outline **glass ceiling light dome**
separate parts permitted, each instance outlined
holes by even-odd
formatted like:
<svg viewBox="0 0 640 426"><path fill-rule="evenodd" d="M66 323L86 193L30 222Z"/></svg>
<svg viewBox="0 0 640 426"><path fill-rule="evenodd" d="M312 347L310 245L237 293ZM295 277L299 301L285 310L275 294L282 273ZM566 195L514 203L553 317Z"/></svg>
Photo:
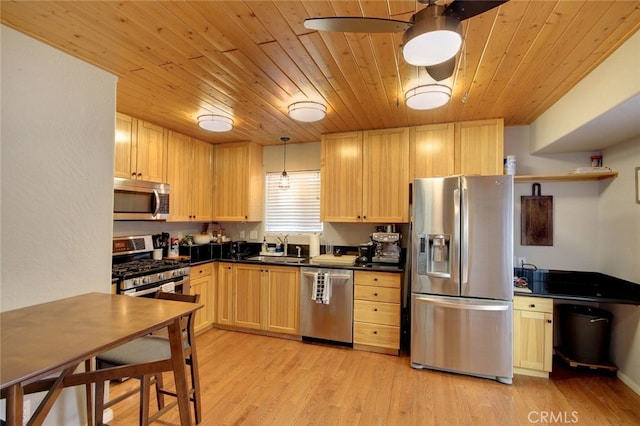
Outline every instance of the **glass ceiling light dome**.
<svg viewBox="0 0 640 426"><path fill-rule="evenodd" d="M288 115L293 119L297 121L308 122L314 122L323 119L326 115L327 107L323 104L317 102L307 101L292 103L288 108Z"/></svg>
<svg viewBox="0 0 640 426"><path fill-rule="evenodd" d="M408 90L405 95L405 103L410 108L418 110L425 110L438 108L448 103L451 97L452 91L450 87L440 84L427 84Z"/></svg>
<svg viewBox="0 0 640 426"><path fill-rule="evenodd" d="M415 15L415 23L403 34L403 57L407 63L417 66L429 66L441 63L455 56L459 51L462 45L461 24L457 18L441 15L444 10L443 6L434 6L426 8Z"/></svg>
<svg viewBox="0 0 640 426"><path fill-rule="evenodd" d="M210 114L206 115L202 115L198 117L198 125L203 129L208 131L217 132L223 132L230 131L233 127L233 120L230 118L225 116Z"/></svg>

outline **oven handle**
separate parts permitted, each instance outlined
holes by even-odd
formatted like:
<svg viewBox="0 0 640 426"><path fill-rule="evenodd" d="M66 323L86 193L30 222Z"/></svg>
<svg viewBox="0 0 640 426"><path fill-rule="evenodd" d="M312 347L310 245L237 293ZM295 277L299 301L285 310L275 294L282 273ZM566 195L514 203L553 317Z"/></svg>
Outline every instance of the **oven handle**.
<svg viewBox="0 0 640 426"><path fill-rule="evenodd" d="M128 296L138 297L157 292L161 287L162 286L158 286L149 289L137 291L134 289L128 290L123 293Z"/></svg>
<svg viewBox="0 0 640 426"><path fill-rule="evenodd" d="M138 297L154 293L162 289L163 285L174 283L176 288L181 287L179 291L175 291L181 294L190 294L190 280L189 276L185 275L178 280L162 284L155 287L144 290L136 291L135 289L131 289L124 292L124 295Z"/></svg>

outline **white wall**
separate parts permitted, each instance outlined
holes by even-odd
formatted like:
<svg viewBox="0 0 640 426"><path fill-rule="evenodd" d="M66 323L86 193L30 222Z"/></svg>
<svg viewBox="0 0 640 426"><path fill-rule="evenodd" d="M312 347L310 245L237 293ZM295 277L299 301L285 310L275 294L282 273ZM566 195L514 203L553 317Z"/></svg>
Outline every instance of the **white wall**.
<svg viewBox="0 0 640 426"><path fill-rule="evenodd" d="M116 77L4 26L1 26L1 169L1 217L0 310L4 311L88 292L110 292L111 264L113 149ZM45 425L68 425L84 423L84 388L65 389L46 420Z"/></svg>

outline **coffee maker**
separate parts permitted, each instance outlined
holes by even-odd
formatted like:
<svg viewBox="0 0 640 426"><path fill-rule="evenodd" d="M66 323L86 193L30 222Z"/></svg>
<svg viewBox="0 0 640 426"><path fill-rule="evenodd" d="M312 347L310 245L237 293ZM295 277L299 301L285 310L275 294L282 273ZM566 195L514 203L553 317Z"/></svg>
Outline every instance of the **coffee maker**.
<svg viewBox="0 0 640 426"><path fill-rule="evenodd" d="M378 232L372 233L370 237L374 247L372 259L372 263L379 263L396 264L400 263L401 248L400 246L401 234L395 231L395 225L389 225L384 227L382 232Z"/></svg>

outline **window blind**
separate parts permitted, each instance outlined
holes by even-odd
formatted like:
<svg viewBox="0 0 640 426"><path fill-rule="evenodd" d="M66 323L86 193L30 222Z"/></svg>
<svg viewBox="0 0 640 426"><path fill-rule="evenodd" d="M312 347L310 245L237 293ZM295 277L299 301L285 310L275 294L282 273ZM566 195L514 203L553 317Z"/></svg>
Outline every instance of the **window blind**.
<svg viewBox="0 0 640 426"><path fill-rule="evenodd" d="M322 223L320 219L320 170L311 171L298 171L288 172L290 187L285 190L279 188L281 172L266 173L265 206L266 210L265 217L265 232L288 232L305 233L322 232Z"/></svg>

